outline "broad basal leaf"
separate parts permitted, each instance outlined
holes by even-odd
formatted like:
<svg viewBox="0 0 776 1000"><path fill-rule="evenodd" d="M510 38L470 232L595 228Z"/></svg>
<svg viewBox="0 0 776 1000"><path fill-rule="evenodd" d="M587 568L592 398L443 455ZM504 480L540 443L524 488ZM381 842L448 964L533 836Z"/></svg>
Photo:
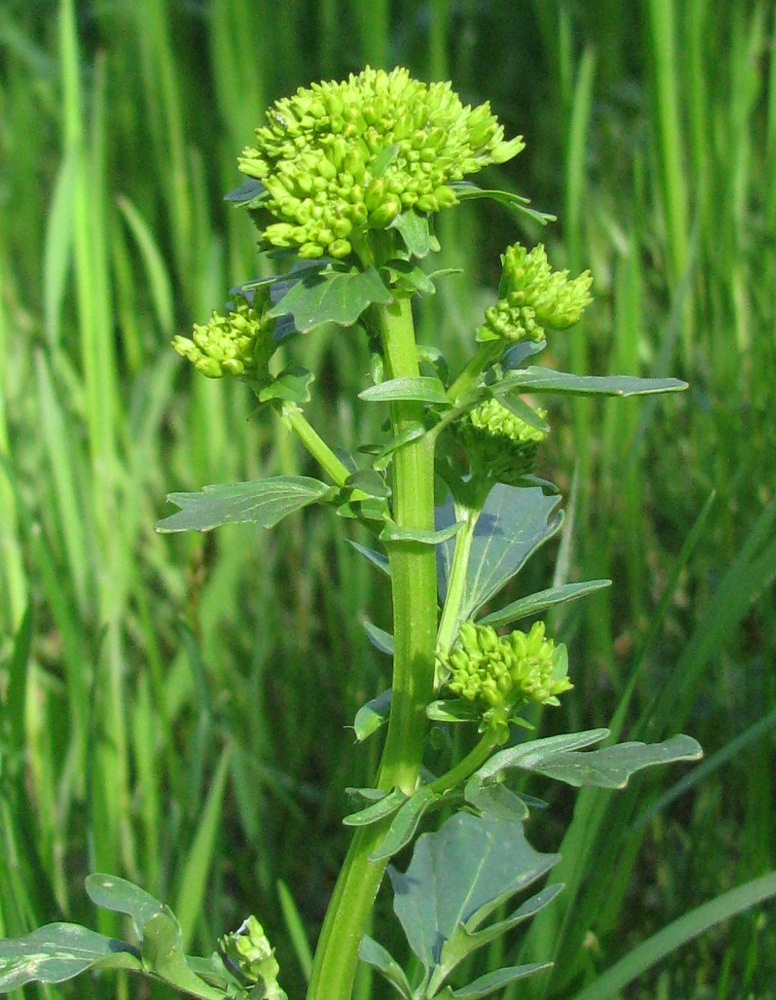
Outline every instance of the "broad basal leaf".
<svg viewBox="0 0 776 1000"><path fill-rule="evenodd" d="M488 624L496 628L506 625L525 617L542 612L548 608L562 603L575 600L611 585L611 580L597 580L581 583L569 584L541 591L516 601L497 611L490 613L479 620L483 624Z"/></svg>
<svg viewBox="0 0 776 1000"><path fill-rule="evenodd" d="M496 385L491 387L491 391L500 398L510 392L555 392L583 395L627 396L682 391L688 387L686 382L671 378L641 378L629 376L583 376L561 372L537 366L530 367L510 372Z"/></svg>
<svg viewBox="0 0 776 1000"><path fill-rule="evenodd" d="M389 869L395 897L394 907L412 949L428 970L439 963L443 946L461 923L473 930L504 901L542 876L557 862L559 856L537 853L525 839L522 823L460 813L450 818L438 832L423 834L416 843L412 859L405 873Z"/></svg>
<svg viewBox="0 0 776 1000"><path fill-rule="evenodd" d="M78 925L67 923L51 923L20 938L0 940L0 992L8 992L31 982L58 983L68 980L95 966L109 966L142 970L138 950L125 943L105 936Z"/></svg>
<svg viewBox="0 0 776 1000"><path fill-rule="evenodd" d="M556 497L546 497L540 488L522 489L497 483L492 490L477 521L472 546L460 619L467 620L515 575L533 552L558 531L562 522L562 514L556 510L560 500ZM454 552L454 542L450 541L440 546L437 555L438 559L440 596L444 599L446 592L446 584ZM437 511L437 527L442 530L455 522L457 516L451 499Z"/></svg>
<svg viewBox="0 0 776 1000"><path fill-rule="evenodd" d="M172 493L167 499L182 509L157 523L156 530L160 532L171 532L189 530L205 531L226 523L253 522L264 528L271 528L289 514L321 499L330 492L330 487L318 480L306 477L280 476L259 481L206 486L198 493Z"/></svg>
<svg viewBox="0 0 776 1000"><path fill-rule="evenodd" d="M364 310L374 303L385 305L392 301L392 295L373 266L369 266L365 271L341 271L329 270L306 273L292 285L286 294L268 313L273 317L281 317L288 314L292 315L296 329L303 333L323 323L332 322L342 326L353 325Z"/></svg>
<svg viewBox="0 0 776 1000"><path fill-rule="evenodd" d="M361 391L358 395L362 400L377 402L400 400L416 401L447 406L451 405L447 397L444 386L438 378L430 376L418 376L416 377L404 377L385 381Z"/></svg>

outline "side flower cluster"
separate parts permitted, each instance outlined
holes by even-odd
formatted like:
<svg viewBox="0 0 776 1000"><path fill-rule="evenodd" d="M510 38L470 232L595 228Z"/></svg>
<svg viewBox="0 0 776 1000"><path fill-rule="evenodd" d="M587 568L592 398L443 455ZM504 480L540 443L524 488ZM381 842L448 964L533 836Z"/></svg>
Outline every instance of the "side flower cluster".
<svg viewBox="0 0 776 1000"><path fill-rule="evenodd" d="M559 705L558 696L573 687L567 676L567 657L564 645L555 646L554 640L545 637L545 622L536 622L528 633L518 630L502 637L490 626L466 622L461 625L456 644L448 655L440 654L439 660L443 675L447 675L446 685L452 693L480 705L483 710L483 729L490 725L501 727L522 707L530 702L552 705Z"/></svg>
<svg viewBox="0 0 776 1000"><path fill-rule="evenodd" d="M261 205L273 219L261 233L268 244L278 247L294 247L302 258L343 258L359 247L368 229L384 230L406 208L427 214L458 203L457 194L450 184L489 165L507 161L525 147L521 137L505 142L504 131L486 103L475 108L463 105L448 83L427 84L411 79L407 69L398 68L389 73L368 68L344 82L319 82L275 103L267 113L267 123L255 130L256 146L246 148L238 162L242 172L260 180L267 193Z"/></svg>
<svg viewBox="0 0 776 1000"><path fill-rule="evenodd" d="M522 477L530 473L533 468L538 446L548 435L550 428L534 426L515 414L493 396L469 411L454 424L454 433L469 457L472 480L479 481L499 482L518 486ZM535 413L541 423L546 416L546 410L538 407Z"/></svg>
<svg viewBox="0 0 776 1000"><path fill-rule="evenodd" d="M584 309L593 300L588 291L593 280L588 270L574 279L568 279L569 270L554 271L548 261L544 246L540 243L529 252L521 244L513 244L502 256L502 275L499 285L499 298L495 306L489 307L485 313L485 322L478 331L477 338L480 342L500 339L517 342L523 340L539 342L545 339L545 328L564 330L578 322Z"/></svg>
<svg viewBox="0 0 776 1000"><path fill-rule="evenodd" d="M285 992L281 989L277 981L279 966L262 926L252 914L243 923L237 931L223 936L219 942L220 953L228 968L246 985L258 984L262 991L260 995L268 1000L287 1000Z"/></svg>
<svg viewBox="0 0 776 1000"><path fill-rule="evenodd" d="M267 314L270 307L268 291L257 288L252 303L241 297L236 298L232 308L224 316L214 312L207 324L195 324L191 338L176 336L171 344L175 350L190 361L198 371L210 378L220 378L227 375L242 377L261 383L269 380L268 363L277 346L273 338L275 323Z"/></svg>

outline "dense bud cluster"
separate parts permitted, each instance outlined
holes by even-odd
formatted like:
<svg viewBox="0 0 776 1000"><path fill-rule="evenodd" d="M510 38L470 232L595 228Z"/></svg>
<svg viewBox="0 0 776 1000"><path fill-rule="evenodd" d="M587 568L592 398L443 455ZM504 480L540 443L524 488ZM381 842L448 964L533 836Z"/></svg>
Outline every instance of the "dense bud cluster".
<svg viewBox="0 0 776 1000"><path fill-rule="evenodd" d="M513 341L530 340L538 343L545 338L545 328L564 330L579 321L583 309L593 300L588 293L593 279L588 270L570 281L567 271L554 271L548 261L544 246L540 243L529 252L521 244L513 244L501 257L503 270L499 286L499 299L495 306L489 307L485 313L486 321L477 333L480 341L499 339Z"/></svg>
<svg viewBox="0 0 776 1000"><path fill-rule="evenodd" d="M504 142L504 131L486 103L475 108L463 105L448 83L427 84L411 79L406 69L398 68L389 73L368 68L345 81L317 83L275 103L267 113L267 124L256 129L256 148L246 147L238 163L243 172L260 180L268 194L262 205L275 220L263 229L264 241L276 247L295 247L300 257L344 257L360 247L367 229L383 230L406 208L427 214L457 203L458 197L449 184L492 164L503 163L525 147L520 137Z"/></svg>
<svg viewBox="0 0 776 1000"><path fill-rule="evenodd" d="M236 932L225 935L219 940L219 946L222 957L230 969L249 984L261 984L263 991L260 995L268 1000L285 1000L286 995L277 982L279 966L262 926L253 915L247 918Z"/></svg>
<svg viewBox="0 0 776 1000"><path fill-rule="evenodd" d="M455 436L467 452L473 479L481 479L515 485L519 484L520 479L532 471L538 446L547 436L548 430L533 426L512 412L493 396L469 411L455 424ZM543 421L547 411L538 407L535 414Z"/></svg>
<svg viewBox="0 0 776 1000"><path fill-rule="evenodd" d="M277 345L273 338L275 321L266 315L270 307L268 293L263 289L256 289L252 304L243 298L237 297L232 308L225 316L214 312L207 324L194 324L192 339L177 335L172 342L175 350L190 361L198 371L210 378L219 378L226 375L241 376L260 382L268 380L268 363Z"/></svg>
<svg viewBox="0 0 776 1000"><path fill-rule="evenodd" d="M573 687L566 675L565 646L555 646L553 640L545 638L545 624L537 621L528 633L517 630L502 638L491 626L466 622L461 625L456 644L450 654L439 654L440 665L447 676L446 684L452 693L484 706L483 721L502 724L524 705L530 702L557 705L559 695Z"/></svg>

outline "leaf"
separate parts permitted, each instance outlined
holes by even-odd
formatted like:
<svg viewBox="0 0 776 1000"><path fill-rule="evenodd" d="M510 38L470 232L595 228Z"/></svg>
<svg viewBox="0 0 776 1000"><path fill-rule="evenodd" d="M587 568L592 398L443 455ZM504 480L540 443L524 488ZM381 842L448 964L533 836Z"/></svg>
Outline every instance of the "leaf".
<svg viewBox="0 0 776 1000"><path fill-rule="evenodd" d="M311 400L310 386L315 379L314 373L296 364L290 364L267 385L260 390L258 395L259 401L263 403L273 399L287 400L302 405L307 403Z"/></svg>
<svg viewBox="0 0 776 1000"><path fill-rule="evenodd" d="M267 191L258 179L250 178L238 188L224 196L224 200L240 205L246 205L252 208L257 207L261 200L265 198Z"/></svg>
<svg viewBox="0 0 776 1000"><path fill-rule="evenodd" d="M430 230L428 216L419 214L411 209L407 209L395 217L387 228L394 229L398 231L411 255L421 259L427 255L433 247L433 240Z"/></svg>
<svg viewBox="0 0 776 1000"><path fill-rule="evenodd" d="M407 796L401 789L396 788L375 802L360 810L344 817L342 821L345 826L366 826L386 818L399 809L407 800Z"/></svg>
<svg viewBox="0 0 776 1000"><path fill-rule="evenodd" d="M392 693L390 688L367 703L358 710L354 722L354 727L356 738L360 743L366 740L369 736L386 723L389 717Z"/></svg>
<svg viewBox="0 0 776 1000"><path fill-rule="evenodd" d="M288 515L320 500L331 491L325 483L308 477L278 476L259 481L205 486L199 493L170 493L167 499L182 509L157 523L156 530L162 533L189 530L207 531L224 523L253 522L264 528L271 528Z"/></svg>
<svg viewBox="0 0 776 1000"><path fill-rule="evenodd" d="M560 500L556 497L545 497L540 488L517 488L498 483L491 491L478 518L474 533L464 595L460 613L460 620L471 619L476 611L515 575L534 551L558 531L562 522L562 512L555 512ZM454 551L454 543L445 543L437 552L440 596L445 599L446 586ZM437 528L443 529L455 520L454 504L450 498L445 505L437 510Z"/></svg>
<svg viewBox="0 0 776 1000"><path fill-rule="evenodd" d="M431 530L404 528L390 521L378 536L382 542L416 542L428 545L438 545L447 541L451 538L460 530L465 522L459 521L438 530Z"/></svg>
<svg viewBox="0 0 776 1000"><path fill-rule="evenodd" d="M374 468L379 471L385 470L393 458L394 452L413 441L417 440L426 433L426 429L420 421L412 421L404 427L404 429L384 446L378 450L372 463Z"/></svg>
<svg viewBox="0 0 776 1000"><path fill-rule="evenodd" d="M629 376L583 376L560 372L537 366L530 367L508 373L491 391L498 392L500 400L508 392L514 390L518 392L537 391L558 392L579 395L588 395L627 396L682 391L688 387L687 383L674 378L641 378Z"/></svg>
<svg viewBox="0 0 776 1000"><path fill-rule="evenodd" d="M562 883L555 883L546 887L523 903L512 915L504 920L493 923L480 930L473 932L468 931L465 925L459 925L460 935L448 942L448 946L460 937L461 943L457 945L460 956L454 964L461 960L468 953L491 942L532 917L550 903L563 891L564 887ZM443 960L446 955L443 949Z"/></svg>
<svg viewBox="0 0 776 1000"><path fill-rule="evenodd" d="M383 382L363 390L358 394L361 399L372 402L381 402L399 400L415 401L450 406L450 401L447 396L444 386L438 378L431 376L416 376L398 378Z"/></svg>
<svg viewBox="0 0 776 1000"><path fill-rule="evenodd" d="M436 287L430 276L425 273L421 268L409 261L397 260L392 260L381 269L381 274L387 278L386 283L391 289L406 296L417 294L435 294Z"/></svg>
<svg viewBox="0 0 776 1000"><path fill-rule="evenodd" d="M223 990L209 985L190 968L182 948L180 927L169 911L157 913L147 921L141 948L143 962L148 971L186 993L209 1000L223 1000L225 995Z"/></svg>
<svg viewBox="0 0 776 1000"><path fill-rule="evenodd" d="M361 960L377 969L392 986L407 1000L412 1000L412 990L404 972L397 962L386 949L368 935L364 935L359 948L359 956Z"/></svg>
<svg viewBox="0 0 776 1000"><path fill-rule="evenodd" d="M164 911L164 905L140 887L120 877L101 873L91 873L85 880L86 892L94 904L104 909L125 914L132 918L138 938L142 940L145 923L158 913Z"/></svg>
<svg viewBox="0 0 776 1000"><path fill-rule="evenodd" d="M323 323L332 322L342 326L351 326L370 304L376 303L385 305L392 301L392 295L386 287L374 267L370 265L365 271L354 270L346 272L330 270L305 274L295 282L285 295L267 314L272 317L280 317L291 313L297 330L304 333Z"/></svg>
<svg viewBox="0 0 776 1000"><path fill-rule="evenodd" d="M489 995L510 983L551 967L553 963L533 963L519 966L503 968L495 972L489 973L477 979L467 986L453 991L452 995L455 1000L476 1000Z"/></svg>
<svg viewBox="0 0 776 1000"><path fill-rule="evenodd" d="M522 196L501 190L489 190L481 189L471 182L462 181L449 184L455 191L460 201L487 198L503 205L513 212L524 214L542 225L556 221L556 216L529 208L530 200Z"/></svg>
<svg viewBox="0 0 776 1000"><path fill-rule="evenodd" d="M343 488L352 491L359 490L363 493L373 498L384 499L391 496L391 489L382 475L374 470L368 469L358 471L349 475L344 484Z"/></svg>
<svg viewBox="0 0 776 1000"><path fill-rule="evenodd" d="M368 548L348 538L349 544L358 552L362 555L374 566L386 575L390 576L390 568L388 558L383 554Z"/></svg>
<svg viewBox="0 0 776 1000"><path fill-rule="evenodd" d="M582 583L569 584L541 591L516 601L497 611L489 614L480 619L481 624L488 624L496 628L543 611L550 607L566 602L572 601L612 585L610 580L596 580Z"/></svg>
<svg viewBox="0 0 776 1000"><path fill-rule="evenodd" d="M452 700L437 700L429 704L426 708L426 716L433 721L454 723L480 721L482 717L482 711L472 702L461 698Z"/></svg>
<svg viewBox="0 0 776 1000"><path fill-rule="evenodd" d="M384 860L391 857L397 853L411 841L425 812L441 798L440 794L434 792L427 786L414 793L411 797L398 811L385 837L379 846L370 856L370 861Z"/></svg>
<svg viewBox="0 0 776 1000"><path fill-rule="evenodd" d="M657 744L646 744L639 742L628 742L585 753L572 751L552 753L523 761L518 766L577 787L590 786L623 789L633 773L648 767L677 762L699 760L702 756L702 750L699 743L691 737L682 734Z"/></svg>
<svg viewBox="0 0 776 1000"><path fill-rule="evenodd" d="M466 784L464 794L466 801L484 815L514 822L525 821L529 816L529 809L521 798L501 783L482 784L474 775Z"/></svg>
<svg viewBox="0 0 776 1000"><path fill-rule="evenodd" d="M363 621L363 627L372 645L380 651L392 657L394 650L394 643L393 636L368 621Z"/></svg>
<svg viewBox="0 0 776 1000"><path fill-rule="evenodd" d="M390 867L389 872L395 895L394 908L412 949L427 970L439 963L443 943L450 939L461 923L473 930L492 912L512 895L525 888L548 871L558 861L558 856L538 853L528 844L523 831L524 824L460 813L450 818L438 832L423 834L416 843L411 862L404 874Z"/></svg>
<svg viewBox="0 0 776 1000"><path fill-rule="evenodd" d="M500 394L497 389L493 389L492 394L504 407L528 425L546 434L550 432L550 425L528 404L518 395L510 393Z"/></svg>
<svg viewBox="0 0 776 1000"><path fill-rule="evenodd" d="M525 742L498 752L476 771L471 780L475 778L482 784L504 770L516 767L523 768L523 761L538 761L554 753L574 750L600 742L609 735L609 729L599 729L555 736ZM525 769L531 769L530 762Z"/></svg>
<svg viewBox="0 0 776 1000"><path fill-rule="evenodd" d="M93 967L106 965L137 970L142 969L138 951L130 945L95 932L83 926L67 923L53 923L44 926L20 938L0 940L0 992L8 992L31 982L58 983L68 980Z"/></svg>

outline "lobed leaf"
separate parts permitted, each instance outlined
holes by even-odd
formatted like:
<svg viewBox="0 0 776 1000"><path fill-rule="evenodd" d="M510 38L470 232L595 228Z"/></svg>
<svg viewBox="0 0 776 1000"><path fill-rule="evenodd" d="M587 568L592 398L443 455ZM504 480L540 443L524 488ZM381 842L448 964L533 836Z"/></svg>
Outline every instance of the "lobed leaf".
<svg viewBox="0 0 776 1000"><path fill-rule="evenodd" d="M167 499L182 509L157 523L156 530L163 533L190 530L206 531L226 523L252 522L267 529L273 527L286 516L324 498L332 491L324 482L308 477L278 476L263 480L233 484L210 485L195 493L171 493Z"/></svg>
<svg viewBox="0 0 776 1000"><path fill-rule="evenodd" d="M332 322L345 327L353 325L361 314L373 303L386 305L392 301L391 292L385 285L374 267L370 265L363 271L308 270L294 282L283 297L269 312L269 316L278 318L290 314L298 331L304 333L324 323Z"/></svg>

